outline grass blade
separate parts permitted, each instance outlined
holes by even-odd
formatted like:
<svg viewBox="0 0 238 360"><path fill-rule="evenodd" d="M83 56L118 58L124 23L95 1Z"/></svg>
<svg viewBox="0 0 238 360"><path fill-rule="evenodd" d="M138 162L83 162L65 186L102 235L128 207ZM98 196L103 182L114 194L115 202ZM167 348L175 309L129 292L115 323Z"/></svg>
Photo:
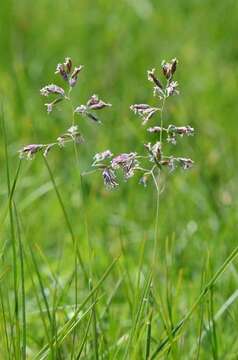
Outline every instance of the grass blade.
<svg viewBox="0 0 238 360"><path fill-rule="evenodd" d="M65 334L69 334L71 333L70 328L72 331L75 327L74 325L77 321L79 313L81 312L83 308L92 297L98 290L104 281L110 273L115 265L119 258L119 257L115 258L96 285L90 292L85 299L78 307L71 319L59 330L58 335L58 342L60 342L62 338L64 339L66 338ZM43 359L46 357L42 357L49 348L49 347L48 343L47 345L43 347L40 351L34 358L35 359ZM91 305L89 309L92 309L92 305Z"/></svg>
<svg viewBox="0 0 238 360"><path fill-rule="evenodd" d="M83 339L81 344L77 355L76 356L76 360L79 360L83 350L86 343L87 338L89 330L91 324L92 316L93 315L92 310L87 324L87 325L84 335Z"/></svg>
<svg viewBox="0 0 238 360"><path fill-rule="evenodd" d="M216 282L225 271L232 261L234 261L238 254L238 246L237 246L226 259L214 275L206 285L203 289L199 296L192 306L191 308L180 322L178 322L171 332L173 337L183 328L185 324L190 318L196 309L197 307L206 295L210 289ZM155 359L159 352L163 350L164 348L168 343L170 339L170 336L167 336L161 343L154 351L150 359Z"/></svg>
<svg viewBox="0 0 238 360"><path fill-rule="evenodd" d="M22 340L21 355L23 360L27 359L26 358L26 317L25 296L25 280L24 267L23 252L23 248L21 236L21 232L19 220L16 207L14 203L14 205L15 215L17 228L18 244L19 249L20 267L21 288L22 312Z"/></svg>

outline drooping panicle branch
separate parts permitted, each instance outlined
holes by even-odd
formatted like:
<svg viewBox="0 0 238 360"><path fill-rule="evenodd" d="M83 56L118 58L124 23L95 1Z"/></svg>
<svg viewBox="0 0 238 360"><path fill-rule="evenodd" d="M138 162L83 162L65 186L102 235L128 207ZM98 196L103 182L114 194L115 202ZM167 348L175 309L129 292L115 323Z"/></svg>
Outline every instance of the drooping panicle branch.
<svg viewBox="0 0 238 360"><path fill-rule="evenodd" d="M57 146L61 148L70 142L81 144L84 140L83 136L79 130L78 126L75 122L74 118L74 114L85 116L92 120L99 123L100 122L94 112L111 106L111 104L105 102L96 95L91 96L85 105L78 105L76 108L72 103L72 99L69 97L73 88L77 83L79 75L84 65L80 65L73 68L72 58L66 57L64 63L59 63L56 68L55 74L59 75L66 82L66 86L62 87L55 84L45 85L40 91L41 96L53 98L51 102L45 104L47 112L49 115L56 106L63 101L67 101L71 102L71 106L75 109L72 115L72 123L70 127L52 143L44 144L32 144L25 146L19 150L19 156L22 158L33 159L36 154L41 152L45 156L47 156L49 152L53 147Z"/></svg>

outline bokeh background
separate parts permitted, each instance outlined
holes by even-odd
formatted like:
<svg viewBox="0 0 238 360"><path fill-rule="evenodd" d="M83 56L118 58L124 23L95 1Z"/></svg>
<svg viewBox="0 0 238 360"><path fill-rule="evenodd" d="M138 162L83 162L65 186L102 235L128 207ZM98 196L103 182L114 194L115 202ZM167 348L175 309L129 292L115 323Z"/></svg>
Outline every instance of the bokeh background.
<svg viewBox="0 0 238 360"><path fill-rule="evenodd" d="M178 1L138 0L98 0L16 1L10 0L1 2L0 21L0 95L4 110L12 180L18 164L17 152L24 144L50 142L67 129L71 121L68 107L61 106L48 116L38 89L49 83L63 84L54 73L56 64L71 56L75 65L84 64L79 81L72 94L76 105L85 102L94 92L114 106L101 114L102 126L77 118L87 142L79 148L81 172L89 171L93 155L108 148L114 153L135 151L142 152L144 143L152 139L142 126L140 120L128 109L131 104L138 102L155 104L150 85L146 78L146 71L154 67L159 69L162 60L177 57L179 62L176 78L180 84L180 96L169 99L165 113L166 122L181 125L189 124L195 128L195 137L179 139L177 146L167 145L167 153L190 157L196 162L194 168L188 172L177 170L165 179L166 183L161 199L159 219L159 236L157 284L163 288L166 279L163 268L166 241L171 249L171 280L176 286L179 273L181 277L180 291L176 304L175 318L179 319L184 309L191 304L199 292L203 268L209 256L212 272L221 264L237 244L238 124L237 80L238 76L238 2L234 0L220 1L182 0ZM49 162L75 231L79 237L81 249L86 263L92 256L92 270L96 279L123 247L122 264L105 286L105 293L127 268L127 277L116 297L107 330L115 340L127 328L133 291L128 284L133 283L137 273L142 244L146 247L142 267L147 269L151 262L155 216L156 193L151 182L146 189L140 185L138 176L121 185L118 190L109 192L104 189L100 174L83 176L84 206L80 194L79 175L73 147L68 146L63 150L56 150L49 154ZM23 163L15 197L24 228L24 242L38 244L47 261L39 255L39 266L50 289L47 263L56 270L63 283L72 270L73 251L69 235L46 168L40 156L33 161ZM220 281L214 294L216 310L237 287L237 267L235 263ZM218 322L218 338L223 332L227 335L221 343L221 353L226 353L233 342L238 309L234 303L226 322ZM7 202L7 189L3 140L1 132L0 163L0 208L3 213ZM191 323L183 349L190 349L197 332ZM35 302L29 279L26 283L28 310L34 309ZM85 228L85 212L91 248L89 256ZM3 242L10 237L8 225L4 223ZM33 327L38 325L35 318L29 320ZM38 344L32 340L32 348L37 349ZM58 270L59 261L64 265ZM203 349L209 349L209 343Z"/></svg>

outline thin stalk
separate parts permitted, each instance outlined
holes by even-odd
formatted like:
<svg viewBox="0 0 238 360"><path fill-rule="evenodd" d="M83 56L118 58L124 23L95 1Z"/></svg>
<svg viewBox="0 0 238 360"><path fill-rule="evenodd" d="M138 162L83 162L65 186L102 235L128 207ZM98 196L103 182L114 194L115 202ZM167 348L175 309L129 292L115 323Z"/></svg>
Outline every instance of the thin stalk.
<svg viewBox="0 0 238 360"><path fill-rule="evenodd" d="M25 302L26 304L25 297L25 281L24 266L23 251L23 247L22 242L20 225L17 210L15 203L14 206L15 214L17 227L18 243L19 250L20 264L21 285L21 290L22 310L22 347L21 351L22 359L25 360L26 358L26 309Z"/></svg>
<svg viewBox="0 0 238 360"><path fill-rule="evenodd" d="M84 195L82 177L80 167L80 163L78 147L76 143L74 141L74 148L76 167L76 174L78 174L79 180L79 188L81 196L83 210L84 224L86 236L89 256L88 255L89 263L89 270L90 278L88 279L89 283L89 287L90 286L90 282L92 278L92 274L91 253L91 245L89 239L88 230L88 226L86 210ZM78 278L77 261L78 263L77 254L77 248L78 244L76 242L75 244L75 297L75 309L77 309L78 301ZM69 97L72 110L72 125L76 124L75 123L75 116L74 107L70 97ZM71 357L73 357L75 344L76 331L76 327L73 334L73 343L71 353ZM71 90L69 90L69 96Z"/></svg>
<svg viewBox="0 0 238 360"><path fill-rule="evenodd" d="M146 343L146 347L145 358L146 360L149 359L150 354L151 342L151 325L153 314L153 309L152 309L149 314L149 315L146 326L147 328ZM148 306L149 308L149 305Z"/></svg>
<svg viewBox="0 0 238 360"><path fill-rule="evenodd" d="M95 300L96 294L94 295L93 293L92 298L92 315L93 335L93 340L94 354L95 360L97 360L99 359L98 344L98 336L97 325L96 310L95 306L96 306ZM93 288L93 286L92 279L89 283L89 288L91 292Z"/></svg>
<svg viewBox="0 0 238 360"><path fill-rule="evenodd" d="M153 268L154 268L156 261L156 253L158 245L158 230L159 218L160 198L161 185L160 183L161 171L159 168L158 176L158 180L155 178L154 171L151 172L155 186L157 195L156 200L156 210L155 219L154 238L153 258ZM163 117L165 102L166 98L163 98L163 100L160 113L160 126L162 130L163 128ZM162 150L163 131L161 131L160 134L160 140L161 152Z"/></svg>
<svg viewBox="0 0 238 360"><path fill-rule="evenodd" d="M88 282L88 277L86 269L83 262L82 257L80 253L72 227L71 223L70 223L68 215L62 199L55 181L52 171L46 158L44 156L44 161L49 174L55 191L56 195L62 210L65 220L67 226L74 246L76 243L76 248L77 254L79 261L81 267L85 278L86 282Z"/></svg>
<svg viewBox="0 0 238 360"><path fill-rule="evenodd" d="M15 233L14 219L12 205L12 200L16 184L20 169L20 162L19 164L15 178L13 182L12 190L11 188L10 179L9 160L8 151L7 138L5 126L4 114L2 109L2 126L4 142L5 161L6 167L7 180L8 196L9 200L8 204L8 208L10 220L11 242L12 251L13 267L13 276L14 298L14 314L15 320L16 340L15 344L15 334L13 333L14 338L13 339L14 352L14 356L17 360L19 358L20 348L20 335L19 314L19 310L18 287L18 272L17 265L18 267L17 258L17 249Z"/></svg>

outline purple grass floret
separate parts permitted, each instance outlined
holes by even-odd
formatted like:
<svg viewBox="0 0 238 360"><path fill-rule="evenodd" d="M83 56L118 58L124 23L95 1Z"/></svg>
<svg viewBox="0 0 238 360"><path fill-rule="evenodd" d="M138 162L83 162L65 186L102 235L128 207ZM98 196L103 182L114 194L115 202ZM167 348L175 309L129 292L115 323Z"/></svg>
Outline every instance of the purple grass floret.
<svg viewBox="0 0 238 360"><path fill-rule="evenodd" d="M136 157L137 157L137 154L132 152L133 153L124 153L117 156L112 159L111 164L112 169L117 169L121 168L123 172L125 180L126 180L133 176L134 174L135 169L137 168L139 164Z"/></svg>
<svg viewBox="0 0 238 360"><path fill-rule="evenodd" d="M104 183L107 189L112 189L119 185L118 184L116 179L115 172L110 168L104 168L104 170L102 172Z"/></svg>

